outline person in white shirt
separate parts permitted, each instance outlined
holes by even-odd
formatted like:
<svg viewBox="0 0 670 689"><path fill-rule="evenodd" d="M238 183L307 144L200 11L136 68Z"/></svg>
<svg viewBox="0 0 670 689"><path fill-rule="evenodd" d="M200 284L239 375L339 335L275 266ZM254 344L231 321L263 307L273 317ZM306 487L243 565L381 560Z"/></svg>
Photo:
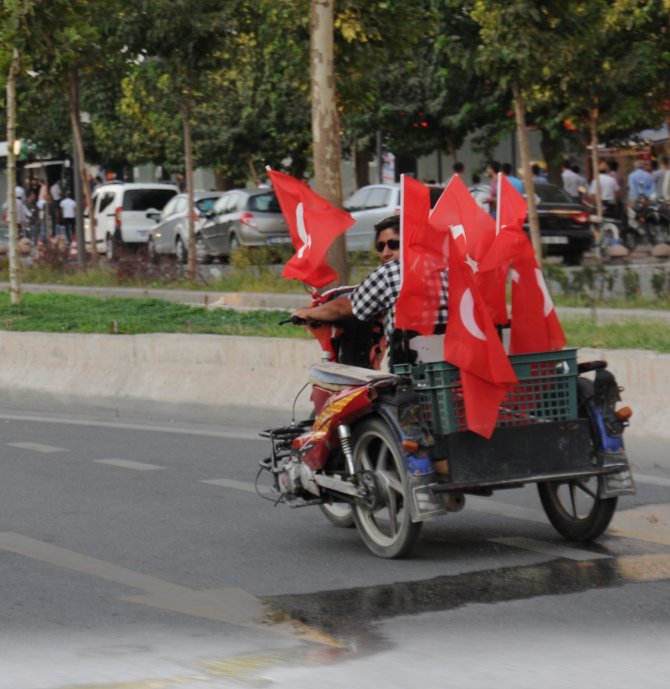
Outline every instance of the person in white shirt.
<svg viewBox="0 0 670 689"><path fill-rule="evenodd" d="M65 228L66 237L68 242L71 242L75 228L75 222L76 202L71 197L70 193L66 192L64 197L60 202L62 222Z"/></svg>
<svg viewBox="0 0 670 689"><path fill-rule="evenodd" d="M601 198L604 208L604 215L613 217L616 211L617 193L619 190L619 186L616 180L610 173L609 165L605 162L600 162L599 169L598 179L600 186ZM592 198L595 198L596 188L596 180L595 177L590 186L589 191Z"/></svg>

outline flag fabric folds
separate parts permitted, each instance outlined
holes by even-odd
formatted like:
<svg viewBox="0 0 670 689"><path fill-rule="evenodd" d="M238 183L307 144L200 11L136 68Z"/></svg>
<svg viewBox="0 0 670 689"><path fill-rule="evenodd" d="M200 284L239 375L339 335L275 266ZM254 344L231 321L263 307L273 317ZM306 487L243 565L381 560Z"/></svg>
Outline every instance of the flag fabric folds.
<svg viewBox="0 0 670 689"><path fill-rule="evenodd" d="M562 349L567 342L540 269L534 257L530 257L514 263L512 270L512 321L510 337L510 354L558 350Z"/></svg>
<svg viewBox="0 0 670 689"><path fill-rule="evenodd" d="M488 438L492 435L502 399L516 385L517 380L487 307L475 283L471 267L454 239L452 230L449 240L449 316L444 344L444 359L460 369L467 429Z"/></svg>
<svg viewBox="0 0 670 689"><path fill-rule="evenodd" d="M303 281L315 288L322 287L337 279L338 275L327 262L327 252L334 239L348 229L355 222L350 214L333 206L304 183L286 174L269 169L268 172L290 232L291 237L296 253L286 264L281 277Z"/></svg>
<svg viewBox="0 0 670 689"><path fill-rule="evenodd" d="M401 214L401 249L402 283L396 306L395 326L400 329L412 330L424 335L432 334L437 320L440 301L442 274L447 265L443 241L428 224L430 205L429 190L425 185L403 174L401 182L402 207Z"/></svg>

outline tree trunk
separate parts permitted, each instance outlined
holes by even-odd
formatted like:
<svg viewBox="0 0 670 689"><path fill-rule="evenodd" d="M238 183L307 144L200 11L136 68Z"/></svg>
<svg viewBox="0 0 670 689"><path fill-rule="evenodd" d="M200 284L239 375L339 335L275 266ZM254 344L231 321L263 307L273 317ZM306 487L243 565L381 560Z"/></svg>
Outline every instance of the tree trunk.
<svg viewBox="0 0 670 689"><path fill-rule="evenodd" d="M355 163L355 177L356 181L355 186L356 189L365 186L369 184L369 165L371 158L371 152L366 148L362 149L356 145L354 145L353 155Z"/></svg>
<svg viewBox="0 0 670 689"><path fill-rule="evenodd" d="M542 259L542 248L534 185L532 177L527 127L525 117L525 103L519 86L516 82L513 86L514 103L522 170L528 208L528 215L531 240L538 264L541 265Z"/></svg>
<svg viewBox="0 0 670 689"><path fill-rule="evenodd" d="M190 280L195 281L197 274L196 239L194 217L195 212L193 182L193 162L192 139L191 124L190 120L191 114L191 94L188 90L185 94L182 116L183 124L185 171L188 200L188 275Z"/></svg>
<svg viewBox="0 0 670 689"><path fill-rule="evenodd" d="M339 120L336 101L334 67L334 0L310 0L310 68L312 107L312 132L315 181L315 191L337 208L342 208L342 197L340 135ZM339 276L339 284L348 282L349 270L345 238L342 234L333 243L329 252L330 263Z"/></svg>
<svg viewBox="0 0 670 689"><path fill-rule="evenodd" d="M540 145L544 160L547 165L547 171L549 182L557 185L562 186L561 169L561 165L562 147L558 141L551 137L551 135L544 127L541 131L541 138Z"/></svg>
<svg viewBox="0 0 670 689"><path fill-rule="evenodd" d="M665 143L665 154L670 157L670 115L667 115L665 118L667 137Z"/></svg>
<svg viewBox="0 0 670 689"><path fill-rule="evenodd" d="M603 216L603 206L598 165L598 135L597 130L598 108L593 106L589 112L591 159L591 164L593 171L593 180L595 180L595 189L596 213L601 219Z"/></svg>
<svg viewBox="0 0 670 689"><path fill-rule="evenodd" d="M78 75L75 69L68 73L69 110L75 154L77 158L77 164L86 206L89 210L89 224L91 236L91 253L93 263L97 265L98 259L95 219L92 207L90 186L87 179L79 110L79 90ZM78 262L80 266L85 265L86 256L85 240L82 227L82 236L77 238L81 242L78 248Z"/></svg>
<svg viewBox="0 0 670 689"><path fill-rule="evenodd" d="M8 249L9 261L9 282L11 303L16 306L22 302L22 293L20 267L18 256L18 231L16 205L16 155L15 151L16 133L16 79L19 72L19 56L18 51L14 49L11 63L8 72L6 88L7 104L6 116L7 120L7 144L8 148L7 159L7 197L9 232L9 245Z"/></svg>

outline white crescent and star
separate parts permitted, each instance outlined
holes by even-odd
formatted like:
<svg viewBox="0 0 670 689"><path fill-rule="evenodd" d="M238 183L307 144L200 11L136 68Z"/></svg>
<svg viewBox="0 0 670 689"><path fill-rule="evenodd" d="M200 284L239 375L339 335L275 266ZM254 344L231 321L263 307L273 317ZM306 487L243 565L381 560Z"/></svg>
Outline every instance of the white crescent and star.
<svg viewBox="0 0 670 689"><path fill-rule="evenodd" d="M296 215L297 233L302 242L302 246L297 250L297 257L301 259L305 251L311 247L312 239L306 228L304 218L304 207L302 202L299 202L296 208Z"/></svg>
<svg viewBox="0 0 670 689"><path fill-rule="evenodd" d="M487 339L485 334L479 327L476 321L474 311L474 298L471 289L467 288L462 295L459 308L459 314L464 326L473 337L484 341Z"/></svg>
<svg viewBox="0 0 670 689"><path fill-rule="evenodd" d="M543 307L543 311L545 318L549 315L554 308L553 302L549 293L541 271L539 268L535 268L535 275L538 286L541 291L543 295L544 303Z"/></svg>
<svg viewBox="0 0 670 689"><path fill-rule="evenodd" d="M554 308L553 302L549 293L541 271L539 268L535 268L534 271L536 282L543 296L543 314L545 318L549 315ZM518 284L520 283L520 275L513 267L510 272L512 281Z"/></svg>

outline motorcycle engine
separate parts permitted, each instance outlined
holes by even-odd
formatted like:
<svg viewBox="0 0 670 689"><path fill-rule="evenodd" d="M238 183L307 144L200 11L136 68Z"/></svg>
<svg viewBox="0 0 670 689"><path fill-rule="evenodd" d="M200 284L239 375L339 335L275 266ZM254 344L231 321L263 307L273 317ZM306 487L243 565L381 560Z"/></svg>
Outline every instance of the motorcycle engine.
<svg viewBox="0 0 670 689"><path fill-rule="evenodd" d="M279 484L283 493L289 497L302 497L306 493L310 493L316 496L320 496L320 490L314 479L314 471L302 462L299 457L293 455L286 459L281 467L281 471L278 476Z"/></svg>

